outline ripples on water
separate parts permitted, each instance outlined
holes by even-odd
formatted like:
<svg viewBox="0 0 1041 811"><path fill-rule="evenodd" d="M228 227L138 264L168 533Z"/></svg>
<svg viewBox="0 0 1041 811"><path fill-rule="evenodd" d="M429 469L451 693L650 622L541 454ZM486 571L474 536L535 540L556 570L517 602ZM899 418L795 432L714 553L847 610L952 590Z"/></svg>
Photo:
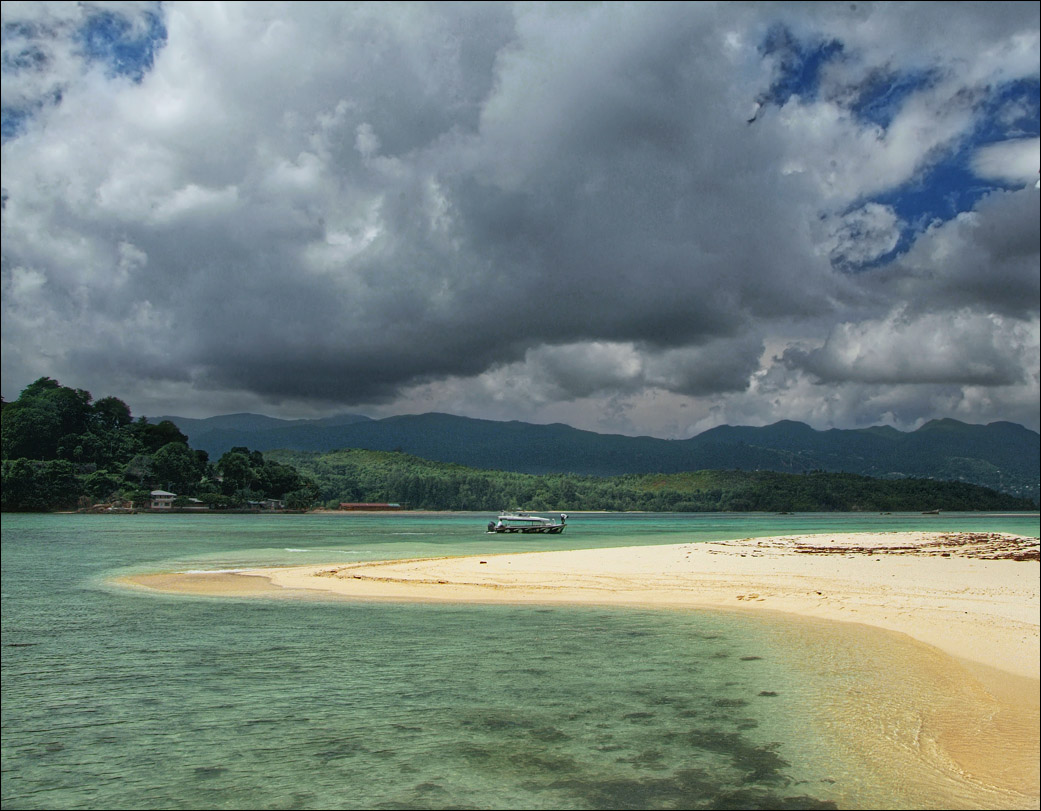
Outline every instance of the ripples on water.
<svg viewBox="0 0 1041 811"><path fill-rule="evenodd" d="M447 606L210 599L138 594L104 585L113 573L173 567L210 569L369 557L435 556L507 549L479 533L484 517L169 517L5 516L3 522L3 806L24 808L260 808L806 808L898 805L908 799L899 787L873 784L871 772L835 747L820 708L834 683L808 677L805 655L821 656L821 645L764 620L700 612L485 606ZM574 519L568 539L551 541L551 548L699 540L719 531L738 537L771 531L729 518L639 517L588 519ZM399 537L422 531L432 542Z"/></svg>

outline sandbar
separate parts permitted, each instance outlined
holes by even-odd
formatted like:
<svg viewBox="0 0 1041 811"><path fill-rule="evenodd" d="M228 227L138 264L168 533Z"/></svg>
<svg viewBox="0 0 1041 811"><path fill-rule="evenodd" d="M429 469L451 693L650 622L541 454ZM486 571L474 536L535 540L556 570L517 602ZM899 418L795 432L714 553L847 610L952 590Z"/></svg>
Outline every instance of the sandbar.
<svg viewBox="0 0 1041 811"><path fill-rule="evenodd" d="M177 573L131 576L123 581L140 588L216 596L313 596L337 599L545 604L587 604L780 612L805 618L863 624L899 634L946 654L954 669L984 688L987 730L960 731L964 722L952 720L942 737L945 753L959 769L995 788L1012 791L1013 804L1037 807L1039 795L1038 755L1041 600L1037 539L999 533L961 532L889 532L787 536L701 543L332 564L246 570L235 574Z"/></svg>
<svg viewBox="0 0 1041 811"><path fill-rule="evenodd" d="M285 588L359 599L427 600L452 602L573 603L708 607L741 610L769 609L812 617L865 623L911 636L959 658L1032 679L1039 678L1039 617L1041 606L1037 539L998 533L956 533L893 532L787 536L704 543L400 560L242 570L236 573L170 573L130 576L123 581L161 591L230 596L274 594Z"/></svg>

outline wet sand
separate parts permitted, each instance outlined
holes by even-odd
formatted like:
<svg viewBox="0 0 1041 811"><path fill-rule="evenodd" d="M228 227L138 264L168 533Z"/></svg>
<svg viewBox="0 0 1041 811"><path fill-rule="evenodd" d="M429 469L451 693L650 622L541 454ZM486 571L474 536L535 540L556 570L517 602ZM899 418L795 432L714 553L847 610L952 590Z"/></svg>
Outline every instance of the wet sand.
<svg viewBox="0 0 1041 811"><path fill-rule="evenodd" d="M1039 807L1039 616L1041 604L1037 540L994 533L862 533L761 538L724 542L413 560L249 570L236 573L170 573L127 577L123 583L158 591L229 597L296 596L357 600L592 604L782 612L808 619L863 624L906 636L922 647L922 659L936 662L936 704L944 703L944 712L925 713L929 743L939 748L934 755L981 792L965 800L966 807ZM943 701L940 690L950 694L952 683L965 695L957 702Z"/></svg>

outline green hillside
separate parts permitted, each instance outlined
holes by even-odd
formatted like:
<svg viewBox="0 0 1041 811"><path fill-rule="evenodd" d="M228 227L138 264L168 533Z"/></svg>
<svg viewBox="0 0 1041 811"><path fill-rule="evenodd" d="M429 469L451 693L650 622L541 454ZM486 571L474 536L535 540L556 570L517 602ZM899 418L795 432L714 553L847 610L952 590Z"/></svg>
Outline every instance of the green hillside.
<svg viewBox="0 0 1041 811"><path fill-rule="evenodd" d="M0 406L0 509L6 512L37 512L93 508L98 505L143 506L150 502L152 491L158 489L174 494L173 507L243 508L265 499L284 500L288 506L304 509L313 503L315 490L294 468L264 459L262 454L244 447L229 449L213 464L205 451L191 449L187 438L170 420L152 424L146 418L133 419L127 404L111 395L95 401L89 391L66 387L51 378L41 378L23 390L17 401Z"/></svg>
<svg viewBox="0 0 1041 811"><path fill-rule="evenodd" d="M268 459L292 466L318 486L320 500L333 507L341 501L398 502L412 509L497 511L506 508L561 511L598 510L683 511L830 511L1031 510L1032 502L975 485L919 479L885 480L844 473L787 474L769 471L705 471L665 474L633 474L611 477L578 476L571 474L538 475L475 469L456 464L431 461L403 453L355 449L324 453L284 450L267 452Z"/></svg>
<svg viewBox="0 0 1041 811"><path fill-rule="evenodd" d="M1002 422L974 426L953 420L936 420L910 433L887 427L817 431L802 422L784 421L763 427L721 426L684 440L600 434L559 424L537 425L514 421L502 422L431 413L370 420L352 414L323 421L274 421L254 415L232 415L195 421L169 418L189 436L192 447L204 449L214 458L238 445L265 451L284 448L321 452L349 448L407 452L415 456L482 469L508 469L519 473L609 476L721 469L799 473L814 470L851 473L886 479L925 478L972 483L1038 501L1041 436L1023 426Z"/></svg>
<svg viewBox="0 0 1041 811"><path fill-rule="evenodd" d="M1037 481L1037 434L1007 422L975 427L952 420L935 421L908 435L886 430L818 432L801 423L783 422L761 428L720 427L687 442L601 435L560 425L536 426L518 422L501 423L432 414L373 421L351 415L304 423L306 432L358 431L388 447L365 450L268 450L266 455L246 444L228 447L215 462L171 421L134 420L127 405L113 396L94 401L91 394L42 377L0 410L0 507L7 512L94 508L98 504L144 503L155 488L176 494L174 506L203 505L215 508L244 508L270 498L304 510L318 500L335 506L339 501L391 501L422 509L487 511L514 507L534 510L781 511L1030 510L1035 505L1009 483ZM249 414L200 421L240 429L273 424L271 419ZM867 462L878 465L877 444L902 447L878 473ZM1004 493L965 481L973 477L1002 481ZM456 448L461 458L432 461L445 448ZM414 443L429 449L423 453L399 451ZM840 463L862 469L835 470Z"/></svg>

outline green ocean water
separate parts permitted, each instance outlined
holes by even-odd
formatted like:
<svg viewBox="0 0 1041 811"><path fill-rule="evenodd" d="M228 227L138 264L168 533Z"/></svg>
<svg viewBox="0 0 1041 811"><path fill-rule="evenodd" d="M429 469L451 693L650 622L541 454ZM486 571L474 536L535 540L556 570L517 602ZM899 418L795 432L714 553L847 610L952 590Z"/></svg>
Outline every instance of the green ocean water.
<svg viewBox="0 0 1041 811"><path fill-rule="evenodd" d="M162 596L115 587L111 578L134 572L233 568L410 557L691 542L766 535L837 531L941 529L1007 531L1037 537L1038 515L575 515L564 536L486 536L484 514L365 516L105 516L4 514L2 521L2 806L12 808L701 808L926 807L951 788L906 752L915 774L894 773L849 740L857 719L835 719L843 698L872 680L897 677L913 697L918 674L912 662L893 674L892 638L863 629L854 639L777 617L673 610L397 604ZM916 719L914 706L896 701L884 726L898 749Z"/></svg>

